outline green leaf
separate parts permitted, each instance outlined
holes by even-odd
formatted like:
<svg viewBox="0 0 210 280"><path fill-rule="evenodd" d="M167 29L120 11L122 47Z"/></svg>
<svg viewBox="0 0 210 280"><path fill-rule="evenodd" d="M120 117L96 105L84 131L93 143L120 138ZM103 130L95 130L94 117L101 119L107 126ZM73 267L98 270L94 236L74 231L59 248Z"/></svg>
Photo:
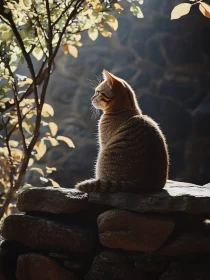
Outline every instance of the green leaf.
<svg viewBox="0 0 210 280"><path fill-rule="evenodd" d="M32 1L30 0L19 0L19 4L23 10L30 10L32 3Z"/></svg>
<svg viewBox="0 0 210 280"><path fill-rule="evenodd" d="M39 47L35 47L33 51L32 52L33 55L38 61L41 60L44 54L43 50Z"/></svg>
<svg viewBox="0 0 210 280"><path fill-rule="evenodd" d="M98 35L98 29L94 27L93 27L88 30L88 34L91 40L95 41L97 39Z"/></svg>
<svg viewBox="0 0 210 280"><path fill-rule="evenodd" d="M144 18L144 16L142 12L140 7L134 4L133 4L130 9L130 10L133 14L135 16L138 18Z"/></svg>
<svg viewBox="0 0 210 280"><path fill-rule="evenodd" d="M0 40L7 42L7 41L11 41L14 35L13 34L12 30L11 29L6 31L5 31L1 33L0 38Z"/></svg>
<svg viewBox="0 0 210 280"><path fill-rule="evenodd" d="M24 120L26 121L23 121L22 125L25 130L30 134L32 135L34 131L35 125L35 123L28 120Z"/></svg>

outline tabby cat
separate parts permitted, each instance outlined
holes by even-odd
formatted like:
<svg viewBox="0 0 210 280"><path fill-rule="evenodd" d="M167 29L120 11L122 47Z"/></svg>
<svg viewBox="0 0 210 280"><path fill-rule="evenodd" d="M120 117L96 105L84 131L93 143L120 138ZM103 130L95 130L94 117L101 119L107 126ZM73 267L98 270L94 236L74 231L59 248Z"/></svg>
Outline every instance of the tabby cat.
<svg viewBox="0 0 210 280"><path fill-rule="evenodd" d="M123 192L136 193L145 192L162 189L166 182L168 175L169 158L167 150L167 145L163 134L155 121L149 117L142 114L141 110L138 105L135 94L128 83L105 70L103 70L104 80L96 87L94 96L92 98L92 103L95 108L103 110L103 114L100 119L99 124L99 151L97 161L95 168L95 178L83 181L76 185L76 189L85 192Z"/></svg>

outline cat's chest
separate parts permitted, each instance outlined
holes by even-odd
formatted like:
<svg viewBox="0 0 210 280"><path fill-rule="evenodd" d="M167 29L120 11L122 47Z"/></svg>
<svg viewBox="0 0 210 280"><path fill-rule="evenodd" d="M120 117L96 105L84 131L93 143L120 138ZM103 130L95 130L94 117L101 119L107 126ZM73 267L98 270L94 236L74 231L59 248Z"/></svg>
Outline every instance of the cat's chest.
<svg viewBox="0 0 210 280"><path fill-rule="evenodd" d="M101 147L102 148L106 147L105 146L108 142L113 136L119 126L119 120L117 120L110 116L105 116L101 118L99 125L99 139Z"/></svg>
<svg viewBox="0 0 210 280"><path fill-rule="evenodd" d="M105 148L106 145L116 133L119 128L129 117L122 114L120 115L113 115L115 116L106 115L102 116L102 117L99 123L99 137L100 145L102 149Z"/></svg>

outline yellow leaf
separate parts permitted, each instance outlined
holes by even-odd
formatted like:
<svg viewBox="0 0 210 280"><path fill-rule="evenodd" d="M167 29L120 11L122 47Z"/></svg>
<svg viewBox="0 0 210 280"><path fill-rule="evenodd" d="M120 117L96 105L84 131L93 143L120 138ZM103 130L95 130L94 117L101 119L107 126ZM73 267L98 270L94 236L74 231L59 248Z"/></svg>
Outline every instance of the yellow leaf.
<svg viewBox="0 0 210 280"><path fill-rule="evenodd" d="M44 103L42 110L42 116L47 117L55 115L54 114L54 110L51 105L50 105L46 103Z"/></svg>
<svg viewBox="0 0 210 280"><path fill-rule="evenodd" d="M201 12L205 17L210 18L210 7L207 3L203 2L201 2L199 6L199 8Z"/></svg>
<svg viewBox="0 0 210 280"><path fill-rule="evenodd" d="M108 17L107 15L106 22L115 32L118 28L118 22L116 18L114 16L110 15Z"/></svg>
<svg viewBox="0 0 210 280"><path fill-rule="evenodd" d="M98 29L94 27L92 29L91 27L88 31L88 36L89 36L91 40L95 41L97 39L98 35Z"/></svg>
<svg viewBox="0 0 210 280"><path fill-rule="evenodd" d="M12 156L15 161L18 161L22 159L23 153L21 150L13 148L11 151Z"/></svg>
<svg viewBox="0 0 210 280"><path fill-rule="evenodd" d="M55 138L49 137L48 138L48 139L50 142L52 146L58 146L59 144L59 143Z"/></svg>
<svg viewBox="0 0 210 280"><path fill-rule="evenodd" d="M52 136L55 136L57 134L58 128L57 124L53 123L55 122L50 122L48 125Z"/></svg>
<svg viewBox="0 0 210 280"><path fill-rule="evenodd" d="M71 55L76 58L78 57L78 51L76 47L71 45L68 45L68 50Z"/></svg>
<svg viewBox="0 0 210 280"><path fill-rule="evenodd" d="M47 183L49 180L48 179L44 177L40 177L41 182L43 183Z"/></svg>
<svg viewBox="0 0 210 280"><path fill-rule="evenodd" d="M69 147L74 148L75 148L74 144L73 144L72 140L67 137L63 136L58 136L55 138L59 141L64 141Z"/></svg>
<svg viewBox="0 0 210 280"><path fill-rule="evenodd" d="M13 140L9 140L9 145L12 147L17 147L18 146L18 142Z"/></svg>
<svg viewBox="0 0 210 280"><path fill-rule="evenodd" d="M19 87L22 87L27 84L32 84L33 82L34 81L30 78L27 78L27 79L23 81L19 81L18 84Z"/></svg>
<svg viewBox="0 0 210 280"><path fill-rule="evenodd" d="M28 166L32 166L34 162L35 161L31 158L30 157L28 164Z"/></svg>
<svg viewBox="0 0 210 280"><path fill-rule="evenodd" d="M32 135L34 131L35 125L35 123L33 122L31 122L27 120L25 121L23 121L22 126L28 133Z"/></svg>
<svg viewBox="0 0 210 280"><path fill-rule="evenodd" d="M120 14L121 13L123 9L121 5L117 3L114 3L114 9Z"/></svg>
<svg viewBox="0 0 210 280"><path fill-rule="evenodd" d="M177 19L183 16L188 14L190 11L192 5L188 3L183 3L181 4L180 4L176 6L175 7L172 11L171 14L171 20Z"/></svg>
<svg viewBox="0 0 210 280"><path fill-rule="evenodd" d="M61 47L65 55L66 54L68 53L68 45L66 44L64 45L61 46Z"/></svg>
<svg viewBox="0 0 210 280"><path fill-rule="evenodd" d="M100 28L101 35L105 37L111 37L112 35L112 33L108 31L107 30L102 28L101 30Z"/></svg>
<svg viewBox="0 0 210 280"><path fill-rule="evenodd" d="M80 42L76 41L75 44L75 45L79 47L83 46L84 45Z"/></svg>
<svg viewBox="0 0 210 280"><path fill-rule="evenodd" d="M33 167L35 168L30 168L31 171L35 171L39 173L43 176L44 176L44 173L42 169L41 168L37 168Z"/></svg>
<svg viewBox="0 0 210 280"><path fill-rule="evenodd" d="M49 179L54 187L60 187L60 186L57 182L52 179Z"/></svg>
<svg viewBox="0 0 210 280"><path fill-rule="evenodd" d="M46 172L49 174L53 173L51 172L58 170L54 167L51 168L46 166Z"/></svg>
<svg viewBox="0 0 210 280"><path fill-rule="evenodd" d="M45 141L39 141L34 147L34 148L36 151L38 155L38 157L35 157L39 160L42 156L43 157L46 152L47 148L44 142Z"/></svg>

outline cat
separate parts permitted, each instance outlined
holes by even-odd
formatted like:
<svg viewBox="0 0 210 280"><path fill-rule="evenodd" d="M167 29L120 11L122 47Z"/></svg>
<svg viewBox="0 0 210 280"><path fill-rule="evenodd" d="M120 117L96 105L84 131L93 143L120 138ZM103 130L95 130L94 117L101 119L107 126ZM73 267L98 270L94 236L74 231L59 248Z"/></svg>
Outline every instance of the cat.
<svg viewBox="0 0 210 280"><path fill-rule="evenodd" d="M168 178L169 158L166 140L157 123L146 115L143 115L138 103L134 92L127 82L104 70L103 72L104 80L95 89L95 93L91 100L94 107L103 110L103 114L99 121L99 151L95 168L95 178L83 181L77 184L75 188L83 192L121 192L138 193L158 190L163 188Z"/></svg>

